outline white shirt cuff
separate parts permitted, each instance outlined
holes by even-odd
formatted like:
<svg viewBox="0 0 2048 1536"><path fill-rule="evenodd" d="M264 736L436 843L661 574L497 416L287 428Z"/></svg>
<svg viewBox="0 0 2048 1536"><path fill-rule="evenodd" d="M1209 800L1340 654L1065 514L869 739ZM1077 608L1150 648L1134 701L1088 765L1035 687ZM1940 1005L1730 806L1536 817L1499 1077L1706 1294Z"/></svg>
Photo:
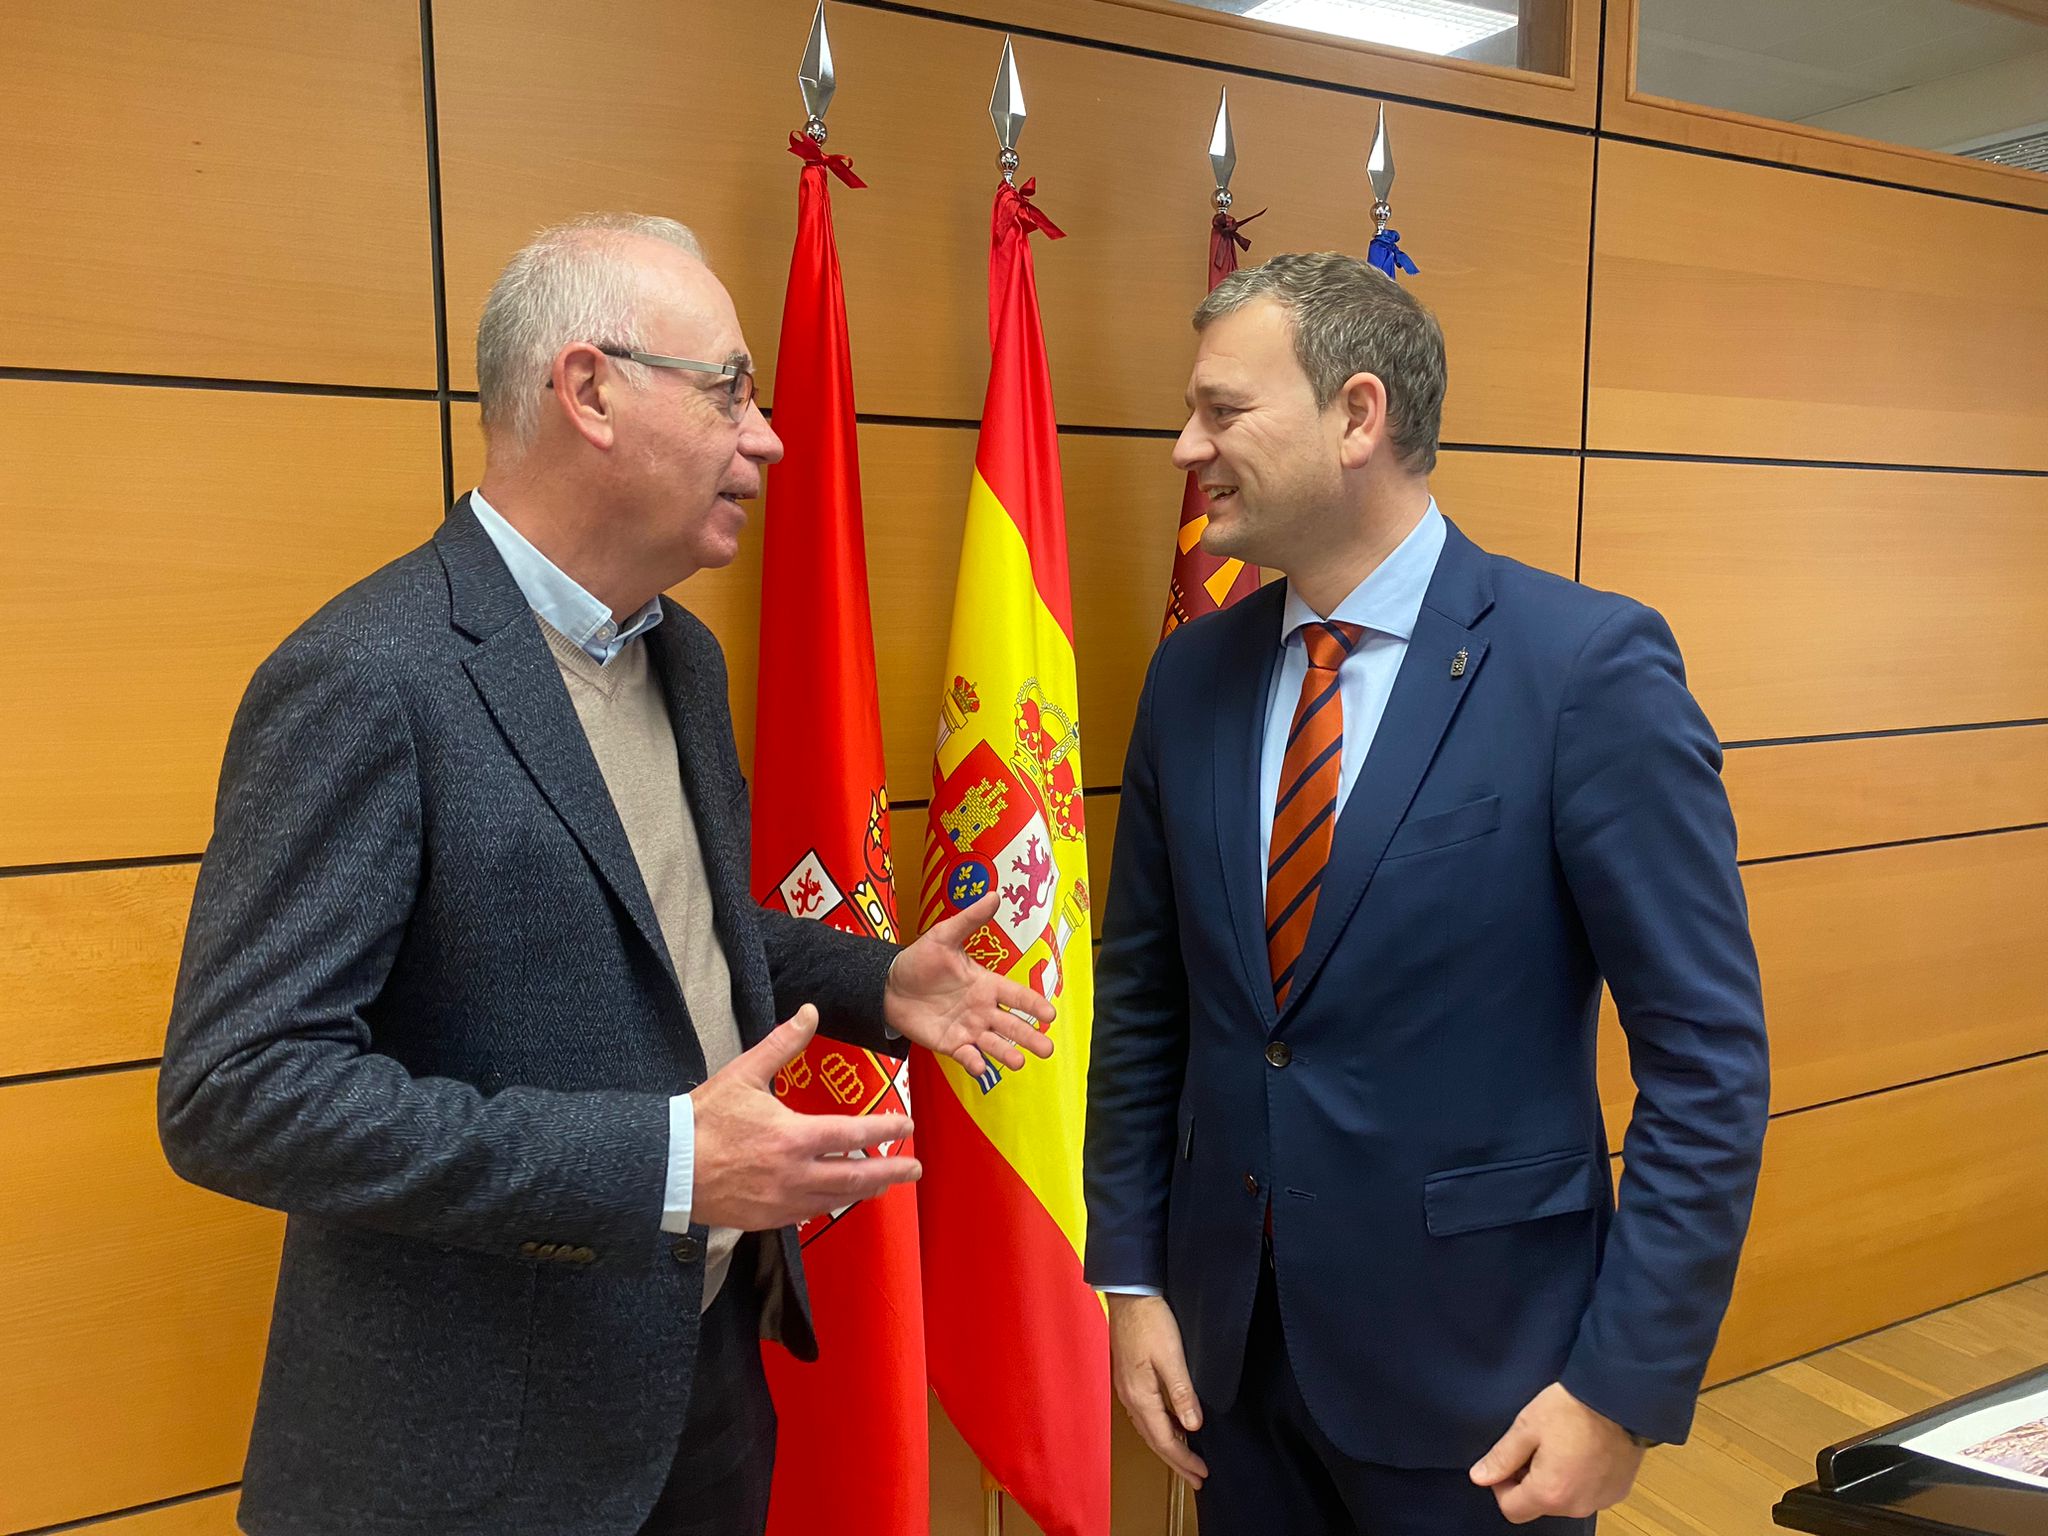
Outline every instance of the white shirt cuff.
<svg viewBox="0 0 2048 1536"><path fill-rule="evenodd" d="M694 1191L694 1105L688 1094L673 1096L669 1102L669 1141L667 1174L661 1230L676 1234L686 1233L690 1229Z"/></svg>
<svg viewBox="0 0 2048 1536"><path fill-rule="evenodd" d="M1107 1295L1112 1294L1158 1297L1163 1295L1163 1290L1159 1287L1140 1285L1104 1285L1095 1287L1099 1293Z"/></svg>

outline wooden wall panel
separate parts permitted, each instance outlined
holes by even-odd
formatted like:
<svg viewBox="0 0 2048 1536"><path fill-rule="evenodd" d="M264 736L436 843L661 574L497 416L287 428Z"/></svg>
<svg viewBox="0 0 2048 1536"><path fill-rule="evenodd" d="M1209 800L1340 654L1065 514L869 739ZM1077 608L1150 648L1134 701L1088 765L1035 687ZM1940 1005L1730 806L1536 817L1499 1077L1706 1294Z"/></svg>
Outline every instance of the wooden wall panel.
<svg viewBox="0 0 2048 1536"><path fill-rule="evenodd" d="M262 1355L282 1228L279 1217L184 1185L165 1165L155 1136L155 1072L131 1071L0 1088L0 1228L15 1236L0 1255L0 1358L8 1361L8 1391L0 1395L0 1530L35 1528L229 1483L239 1477Z"/></svg>
<svg viewBox="0 0 2048 1536"><path fill-rule="evenodd" d="M474 324L490 282L509 254L539 225L593 207L672 213L699 229L735 297L757 360L773 359L793 228L795 167L785 141L802 119L790 77L810 17L806 9L629 0L595 29L545 0L442 0L436 23L451 347L457 387L470 385ZM1021 143L1025 175L1039 177L1043 206L1073 237L1037 246L1040 288L1061 420L1074 424L1179 427L1190 346L1189 316L1202 291L1212 179L1204 152L1222 73L1024 37L1017 46L1032 117ZM985 27L845 6L832 17L838 82L831 148L851 153L871 190L835 194L861 408L874 414L978 418L985 383L988 208L997 173L986 105L1002 39ZM1456 442L1578 446L1592 143L1584 136L1399 104L1389 114L1402 165L1399 207L1423 270L1414 291L1441 314L1454 364L1445 435ZM1233 77L1240 207L1272 209L1251 231L1254 257L1296 249L1363 249L1372 232L1361 170L1376 104L1356 96ZM620 91L620 79L690 80L714 59L721 89L715 113L688 90Z"/></svg>
<svg viewBox="0 0 2048 1536"><path fill-rule="evenodd" d="M876 625L877 670L891 801L921 801L930 794L931 754L975 440L973 429L864 425L859 432L871 603ZM1146 665L1159 636L1182 484L1166 440L1069 432L1061 435L1086 782L1090 788L1116 787ZM1577 461L1555 455L1443 453L1436 479L1465 529L1497 551L1570 570ZM753 505L754 520L734 566L693 576L673 594L717 633L727 653L734 721L743 761L751 763L759 618L761 517L772 514L773 470L768 501ZM484 465L474 405L458 404L454 409L457 494L477 484Z"/></svg>
<svg viewBox="0 0 2048 1536"><path fill-rule="evenodd" d="M1582 576L1591 585L1625 592L1663 611L1683 647L1693 688L1724 741L1738 741L2048 717L2048 581L2048 478L1985 477L1841 469L1595 459L1586 464Z"/></svg>
<svg viewBox="0 0 2048 1536"><path fill-rule="evenodd" d="M2029 213L1610 141L1601 154L1590 359L1589 446L1602 449L2005 468L2048 468L2048 219Z"/></svg>
<svg viewBox="0 0 2048 1536"><path fill-rule="evenodd" d="M1707 1377L1710 1384L2036 1273L2048 1248L2048 1186L2039 1175L2048 1162L2048 1055L1774 1120L1767 1142L1756 1212L1729 1316Z"/></svg>
<svg viewBox="0 0 2048 1536"><path fill-rule="evenodd" d="M198 852L207 839L222 747L234 708L261 658L336 591L428 536L438 521L440 480L437 412L430 402L0 381L0 461L16 467L0 529L0 649L13 659L0 673L0 804L0 866Z"/></svg>
<svg viewBox="0 0 2048 1536"><path fill-rule="evenodd" d="M0 949L0 1078L84 1066L155 1058L160 1054L197 865L183 864L0 879L0 929L9 939Z"/></svg>
<svg viewBox="0 0 2048 1536"><path fill-rule="evenodd" d="M1898 847L1756 867L1745 871L1772 1035L1773 1104L1781 1110L1867 1092L2048 1048L2048 984L2038 960L2048 949L2048 832L2027 832Z"/></svg>
<svg viewBox="0 0 2048 1536"><path fill-rule="evenodd" d="M2048 914L2037 894L2048 887L2048 831L2030 831L1886 848L1755 866L1744 871L1771 1040L1773 1112L1778 1114L2048 1050L2048 988L2036 958L2048 948ZM1623 1039L1610 1000L1602 999L1601 1095L1611 1141L1618 1148L1632 1100Z"/></svg>
<svg viewBox="0 0 2048 1536"><path fill-rule="evenodd" d="M277 6L261 0L81 0L81 4L10 6L0 65L0 161L8 166L9 206L0 237L0 365L433 388L436 370L419 16L416 0L363 0L346 6Z"/></svg>
<svg viewBox="0 0 2048 1536"><path fill-rule="evenodd" d="M1580 466L1577 456L1484 453L1453 451L1442 452L1430 484L1442 511L1483 548L1569 578L1575 574Z"/></svg>
<svg viewBox="0 0 2048 1536"><path fill-rule="evenodd" d="M1723 773L1737 818L1742 857L1755 859L2048 822L2048 726L2034 726L1800 743L1740 749L1726 754Z"/></svg>

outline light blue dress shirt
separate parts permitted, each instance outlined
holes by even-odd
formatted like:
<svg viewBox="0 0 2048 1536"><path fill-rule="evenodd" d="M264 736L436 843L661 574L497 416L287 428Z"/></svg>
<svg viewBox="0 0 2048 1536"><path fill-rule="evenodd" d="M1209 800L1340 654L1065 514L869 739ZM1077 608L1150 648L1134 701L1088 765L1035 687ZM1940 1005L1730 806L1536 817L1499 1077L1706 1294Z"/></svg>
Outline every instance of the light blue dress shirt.
<svg viewBox="0 0 2048 1536"><path fill-rule="evenodd" d="M1288 735L1309 663L1301 627L1324 618L1361 625L1366 633L1340 665L1338 682L1343 728L1336 813L1340 816L1374 740L1446 538L1446 522L1432 499L1421 520L1396 548L1327 615L1319 615L1289 586L1278 639L1282 650L1268 696L1259 785L1261 872L1269 865L1271 832Z"/></svg>
<svg viewBox="0 0 2048 1536"><path fill-rule="evenodd" d="M1375 738L1446 539L1446 522L1432 498L1421 520L1394 550L1327 615L1320 615L1289 585L1277 641L1281 652L1267 700L1259 783L1261 870L1259 889L1264 890L1276 801L1288 734L1309 664L1301 627L1324 618L1361 625L1366 632L1339 666L1338 683L1343 722L1337 814L1341 812ZM1160 1295L1158 1287L1102 1286L1103 1293Z"/></svg>
<svg viewBox="0 0 2048 1536"><path fill-rule="evenodd" d="M662 621L659 597L652 598L622 626L615 621L609 608L543 555L477 491L470 492L469 503L532 610L558 632L574 642L601 665L609 663L630 643ZM669 1100L669 1151L661 1230L682 1234L689 1230L694 1192L694 1105L686 1093Z"/></svg>
<svg viewBox="0 0 2048 1536"><path fill-rule="evenodd" d="M630 642L662 621L659 597L652 598L623 625L615 621L609 608L546 558L475 489L469 495L470 506L500 554L527 601L538 616L604 666Z"/></svg>

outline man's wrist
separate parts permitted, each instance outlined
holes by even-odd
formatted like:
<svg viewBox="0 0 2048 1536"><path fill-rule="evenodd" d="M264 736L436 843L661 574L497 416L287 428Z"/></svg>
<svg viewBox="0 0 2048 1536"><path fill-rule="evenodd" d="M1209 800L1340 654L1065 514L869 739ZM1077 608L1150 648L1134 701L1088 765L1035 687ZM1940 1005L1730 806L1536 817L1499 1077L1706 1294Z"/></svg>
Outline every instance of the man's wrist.
<svg viewBox="0 0 2048 1536"><path fill-rule="evenodd" d="M904 947L898 947L886 971L882 1000L882 1023L886 1042L895 1042L905 1038L888 1017L888 1010L892 999L897 995L894 985L894 973L905 952Z"/></svg>

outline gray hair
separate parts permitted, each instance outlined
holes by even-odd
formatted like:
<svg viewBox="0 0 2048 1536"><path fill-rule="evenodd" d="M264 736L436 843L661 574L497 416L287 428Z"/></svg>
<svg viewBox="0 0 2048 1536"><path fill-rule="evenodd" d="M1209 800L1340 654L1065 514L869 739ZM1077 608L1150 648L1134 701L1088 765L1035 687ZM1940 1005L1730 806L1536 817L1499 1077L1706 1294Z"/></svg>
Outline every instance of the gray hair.
<svg viewBox="0 0 2048 1536"><path fill-rule="evenodd" d="M628 244L635 238L665 243L702 261L703 249L691 230L670 218L623 213L587 214L540 231L504 267L485 302L477 333L477 375L483 425L487 435L505 434L520 448L531 443L540 419L540 395L556 354L569 343L584 341L627 349L649 350L640 331L648 295L644 272L631 255ZM638 383L647 371L639 364L621 360L624 375Z"/></svg>
<svg viewBox="0 0 2048 1536"><path fill-rule="evenodd" d="M1362 259L1336 252L1281 255L1225 278L1194 312L1196 332L1257 298L1271 298L1283 307L1291 323L1296 357L1311 386L1318 409L1327 408L1354 374L1370 373L1381 379L1387 390L1391 439L1405 467L1425 475L1435 468L1447 374L1444 340L1436 318L1403 288Z"/></svg>

